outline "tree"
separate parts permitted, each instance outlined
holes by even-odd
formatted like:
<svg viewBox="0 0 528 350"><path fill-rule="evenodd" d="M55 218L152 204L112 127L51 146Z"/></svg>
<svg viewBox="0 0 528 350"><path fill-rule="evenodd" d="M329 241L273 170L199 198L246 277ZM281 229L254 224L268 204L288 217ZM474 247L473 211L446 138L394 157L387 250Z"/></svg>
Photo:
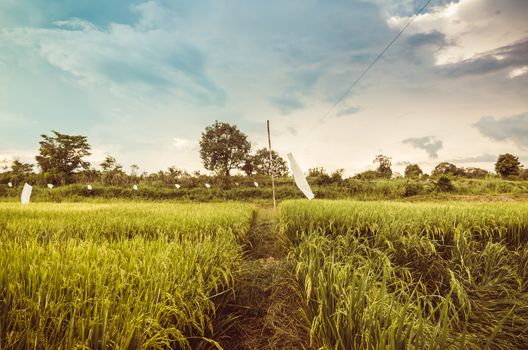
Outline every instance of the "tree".
<svg viewBox="0 0 528 350"><path fill-rule="evenodd" d="M495 171L503 177L519 175L521 169L521 165L517 157L508 153L500 154L495 165Z"/></svg>
<svg viewBox="0 0 528 350"><path fill-rule="evenodd" d="M410 164L406 166L404 173L405 178L416 179L421 178L419 177L423 175L423 172L421 168L416 164Z"/></svg>
<svg viewBox="0 0 528 350"><path fill-rule="evenodd" d="M115 158L107 154L104 160L104 161L100 163L101 169L102 167L103 172L114 171L121 171L123 167L119 164L118 164Z"/></svg>
<svg viewBox="0 0 528 350"><path fill-rule="evenodd" d="M232 169L240 168L248 156L251 146L247 139L247 135L241 132L236 125L215 121L215 123L207 127L202 134L200 145L200 153L204 166L208 170L213 171L220 175L229 176Z"/></svg>
<svg viewBox="0 0 528 350"><path fill-rule="evenodd" d="M252 162L253 172L259 175L270 175L273 173L274 176L284 176L288 173L288 169L286 161L276 152L272 150L271 153L271 163L270 160L270 151L266 148L260 148L255 154L252 158Z"/></svg>
<svg viewBox="0 0 528 350"><path fill-rule="evenodd" d="M308 177L318 177L328 175L326 170L322 166L320 167L314 167L309 169L308 172Z"/></svg>
<svg viewBox="0 0 528 350"><path fill-rule="evenodd" d="M35 157L43 173L49 173L60 178L61 182L66 182L68 177L74 172L79 169L88 169L90 164L82 159L91 154L89 145L85 136L77 135L66 135L53 130L54 136L42 135L43 140L39 142L40 145L39 154Z"/></svg>
<svg viewBox="0 0 528 350"><path fill-rule="evenodd" d="M460 171L459 170L454 164L446 162L440 162L434 169L431 174L432 176L437 177L443 175L450 175L454 176L458 175Z"/></svg>
<svg viewBox="0 0 528 350"><path fill-rule="evenodd" d="M20 162L19 160L14 160L11 164L11 170L7 173L11 182L18 183L25 181L28 181L28 177L33 174L33 164Z"/></svg>
<svg viewBox="0 0 528 350"><path fill-rule="evenodd" d="M33 172L33 164L20 162L19 160L14 160L11 165L11 172L13 175L26 176L31 175Z"/></svg>
<svg viewBox="0 0 528 350"><path fill-rule="evenodd" d="M131 174L129 174L133 177L137 177L140 168L139 167L137 164L133 164L130 166L131 170Z"/></svg>
<svg viewBox="0 0 528 350"><path fill-rule="evenodd" d="M469 178L485 178L489 173L488 171L480 168L472 167L470 167L465 169L461 168L463 172L463 176Z"/></svg>
<svg viewBox="0 0 528 350"><path fill-rule="evenodd" d="M102 182L106 184L119 185L125 183L125 176L122 165L118 163L116 159L110 155L106 155L104 161L100 163L100 165L103 171L102 178Z"/></svg>
<svg viewBox="0 0 528 350"><path fill-rule="evenodd" d="M373 162L374 163L378 163L378 166L377 171L380 175L380 177L387 178L391 178L392 174L391 163L391 158L387 156L381 154L376 156Z"/></svg>
<svg viewBox="0 0 528 350"><path fill-rule="evenodd" d="M353 176L354 179L363 180L372 180L377 179L380 177L380 173L378 171L372 170L367 170L362 172L361 172Z"/></svg>

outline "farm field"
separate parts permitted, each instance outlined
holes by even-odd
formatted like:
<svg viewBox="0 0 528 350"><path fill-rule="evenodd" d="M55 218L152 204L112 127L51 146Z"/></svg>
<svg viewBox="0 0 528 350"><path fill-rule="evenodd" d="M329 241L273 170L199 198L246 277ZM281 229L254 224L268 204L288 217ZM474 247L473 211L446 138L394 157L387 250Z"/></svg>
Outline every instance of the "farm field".
<svg viewBox="0 0 528 350"><path fill-rule="evenodd" d="M407 202L337 200L291 200L282 202L277 210L252 203L230 202L222 203L126 202L94 203L32 203L26 208L17 203L0 203L0 348L68 349L73 348L119 349L380 349L522 349L528 340L528 202Z"/></svg>
<svg viewBox="0 0 528 350"><path fill-rule="evenodd" d="M249 204L230 203L222 204L156 204L134 203L92 204L60 204L38 203L25 207L12 203L0 203L0 348L25 348L70 349L74 348L107 349L174 348L191 349L211 334L214 315L225 295L233 286L233 277L240 264L242 253L242 243L249 229L254 213L254 207Z"/></svg>
<svg viewBox="0 0 528 350"><path fill-rule="evenodd" d="M310 332L310 342L315 348L328 349L484 349L523 349L528 342L528 203L423 203L417 204L407 203L336 201L301 201L283 202L280 209L280 228L292 243L291 255L296 264L296 275L299 293L303 299L303 315Z"/></svg>

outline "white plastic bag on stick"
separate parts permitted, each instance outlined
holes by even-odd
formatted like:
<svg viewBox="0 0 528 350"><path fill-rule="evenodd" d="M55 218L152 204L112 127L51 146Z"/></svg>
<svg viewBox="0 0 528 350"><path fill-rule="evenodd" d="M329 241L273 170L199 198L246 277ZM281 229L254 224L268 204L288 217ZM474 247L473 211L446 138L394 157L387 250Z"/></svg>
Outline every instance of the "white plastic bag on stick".
<svg viewBox="0 0 528 350"><path fill-rule="evenodd" d="M313 199L314 195L302 171L300 167L294 158L292 153L288 153L287 156L290 162L290 166L293 174L294 180L297 186L309 200Z"/></svg>
<svg viewBox="0 0 528 350"><path fill-rule="evenodd" d="M25 205L29 204L32 191L32 186L26 183L25 182L21 195L21 203Z"/></svg>

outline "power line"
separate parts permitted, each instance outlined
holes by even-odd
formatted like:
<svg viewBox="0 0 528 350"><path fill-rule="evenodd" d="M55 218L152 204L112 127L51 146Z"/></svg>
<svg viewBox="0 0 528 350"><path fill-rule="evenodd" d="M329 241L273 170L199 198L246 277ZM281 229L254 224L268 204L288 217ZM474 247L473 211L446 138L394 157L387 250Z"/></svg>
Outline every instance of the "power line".
<svg viewBox="0 0 528 350"><path fill-rule="evenodd" d="M315 129L322 121L328 117L333 110L350 92L355 85L357 85L368 72L382 57L385 53L397 40L403 33L414 21L417 17L419 15L425 10L432 0L427 0L422 6L411 18L408 22L398 33L385 47L367 67L340 97L316 123L309 133Z"/></svg>

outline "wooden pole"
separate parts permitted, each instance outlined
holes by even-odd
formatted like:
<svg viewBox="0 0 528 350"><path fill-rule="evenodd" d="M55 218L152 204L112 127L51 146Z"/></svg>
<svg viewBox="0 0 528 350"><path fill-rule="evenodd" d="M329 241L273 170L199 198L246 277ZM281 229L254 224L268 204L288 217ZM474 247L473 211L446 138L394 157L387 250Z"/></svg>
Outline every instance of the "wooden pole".
<svg viewBox="0 0 528 350"><path fill-rule="evenodd" d="M275 210L276 208L276 199L275 188L273 170L272 150L271 144L270 131L270 124L268 119L267 121L267 126L268 142L269 148L270 172L272 183L273 202L273 206Z"/></svg>

